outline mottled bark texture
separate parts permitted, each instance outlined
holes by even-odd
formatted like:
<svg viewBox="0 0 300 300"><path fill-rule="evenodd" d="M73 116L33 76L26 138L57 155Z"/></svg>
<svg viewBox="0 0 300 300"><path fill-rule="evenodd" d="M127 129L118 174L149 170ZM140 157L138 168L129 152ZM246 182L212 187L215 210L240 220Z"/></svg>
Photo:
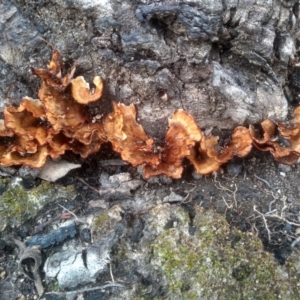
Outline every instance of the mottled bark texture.
<svg viewBox="0 0 300 300"><path fill-rule="evenodd" d="M159 140L163 138L167 125L167 119L175 109L182 108L193 115L201 127L208 128L214 126L231 129L235 126L258 122L266 118L281 120L286 117L288 110L288 101L297 101L300 84L300 74L297 64L299 41L299 4L297 0L185 0L181 1L171 0L160 1L150 0L131 1L117 0L54 0L50 1L32 0L1 0L0 5L0 105L1 111L7 103L18 103L24 95L35 97L39 82L30 72L30 67L40 67L45 66L53 49L41 39L46 40L60 50L70 67L76 60L78 65L76 75L84 75L90 82L94 76L99 75L105 80L105 91L102 103L90 105L90 111L94 114L100 114L110 110L110 100L116 100L127 104L132 103L137 106L139 121L148 133Z"/></svg>

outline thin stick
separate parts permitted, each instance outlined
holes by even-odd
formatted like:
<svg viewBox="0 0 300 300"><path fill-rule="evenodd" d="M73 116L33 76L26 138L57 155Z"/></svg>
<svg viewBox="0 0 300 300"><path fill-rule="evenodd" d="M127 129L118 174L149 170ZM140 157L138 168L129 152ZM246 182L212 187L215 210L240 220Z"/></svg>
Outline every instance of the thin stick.
<svg viewBox="0 0 300 300"><path fill-rule="evenodd" d="M230 207L229 205L226 201L224 197L225 196L222 196L223 200L229 210L230 209L232 208L232 204Z"/></svg>
<svg viewBox="0 0 300 300"><path fill-rule="evenodd" d="M110 274L112 281L113 285L115 282L114 277L112 271L112 265L110 260L109 262L110 270Z"/></svg>
<svg viewBox="0 0 300 300"><path fill-rule="evenodd" d="M100 194L99 190L98 190L95 188L89 185L87 182L80 178L76 176L74 177L83 183L91 189L98 193L99 194Z"/></svg>
<svg viewBox="0 0 300 300"><path fill-rule="evenodd" d="M189 191L185 197L181 202L181 204L185 204L191 202L192 200L191 194L196 188L196 186L193 187L195 188L193 188ZM188 199L189 198L191 199Z"/></svg>
<svg viewBox="0 0 300 300"><path fill-rule="evenodd" d="M262 218L265 225L265 227L268 233L268 240L270 243L270 236L271 234L267 224L267 222L265 218L264 214L263 214L257 210L255 205L254 204L253 210L259 214Z"/></svg>
<svg viewBox="0 0 300 300"><path fill-rule="evenodd" d="M295 247L300 241L300 237L296 238L291 244L291 248Z"/></svg>
<svg viewBox="0 0 300 300"><path fill-rule="evenodd" d="M276 200L272 200L269 204L269 210L270 212L272 208L272 204L276 202Z"/></svg>
<svg viewBox="0 0 300 300"><path fill-rule="evenodd" d="M121 284L115 283L111 283L107 284L104 285L100 286L99 286L92 288L83 289L70 292L62 292L50 293L46 293L46 295L49 294L62 295L67 295L67 294L76 292L77 294L80 293L88 292L92 291L96 291L96 290L108 288L113 287L125 288L125 286Z"/></svg>
<svg viewBox="0 0 300 300"><path fill-rule="evenodd" d="M274 218L279 219L291 225L293 225L297 227L300 227L300 224L298 223L296 223L289 221L286 219L280 216L275 214L270 214L269 213L265 214L266 217L270 217Z"/></svg>
<svg viewBox="0 0 300 300"><path fill-rule="evenodd" d="M74 216L75 219L79 222L85 224L85 222L81 220L72 212L60 204L57 204L69 213Z"/></svg>
<svg viewBox="0 0 300 300"><path fill-rule="evenodd" d="M261 178L255 174L254 175L255 177L263 182L271 189L272 189L272 188L269 183L269 182L262 178Z"/></svg>

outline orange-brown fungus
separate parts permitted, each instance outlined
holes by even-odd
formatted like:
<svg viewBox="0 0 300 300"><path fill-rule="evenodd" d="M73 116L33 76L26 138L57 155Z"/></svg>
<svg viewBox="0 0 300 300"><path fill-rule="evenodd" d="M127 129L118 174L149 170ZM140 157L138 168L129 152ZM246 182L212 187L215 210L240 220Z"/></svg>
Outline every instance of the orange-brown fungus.
<svg viewBox="0 0 300 300"><path fill-rule="evenodd" d="M251 151L252 147L252 140L248 129L239 125L234 131L231 138L231 141L225 144L221 150L217 150L218 146L218 137L212 136L203 136L198 149L193 149L190 156L187 157L192 163L195 167L197 173L202 174L208 174L219 169L220 166L225 163L232 159L235 155L242 157L246 156Z"/></svg>
<svg viewBox="0 0 300 300"><path fill-rule="evenodd" d="M0 165L6 166L15 165L24 165L38 168L43 166L48 156L56 158L68 151L72 151L84 158L98 151L103 143L110 142L114 150L120 154L122 159L130 163L134 166L143 166L145 178L162 174L174 178L180 178L183 170L182 161L186 156L194 166L197 173L208 174L219 169L221 165L229 161L235 156L245 157L251 150L252 145L263 151L270 151L278 162L289 164L294 163L300 155L300 107L296 108L294 112L295 118L287 125L266 120L261 123L261 134L252 126L248 129L241 126L237 127L232 134L231 141L221 147L217 136L205 136L191 115L182 110L177 110L169 121L169 128L162 148L158 147L153 140L136 121L136 109L132 104L128 106L120 103L113 102L113 111L102 118L101 122L92 122L92 118L87 114L86 105L101 98L103 89L103 83L101 78L97 76L93 81L95 88L90 89L89 85L81 76L74 79L75 65L63 76L62 58L59 51L55 50L51 60L46 69L33 69L33 73L37 75L43 80L38 94L39 99L35 100L28 97L24 98L18 107L9 106L4 109L4 120L0 120ZM66 89L70 83L72 88Z"/></svg>
<svg viewBox="0 0 300 300"><path fill-rule="evenodd" d="M62 58L59 51L55 50L53 53L52 58L50 62L47 66L47 70L38 68L34 68L32 69L33 73L43 79L46 85L55 88L55 89L60 91L64 91L65 89L69 84L71 80L72 79L76 69L76 68L75 64L68 73L63 77L62 76Z"/></svg>
<svg viewBox="0 0 300 300"><path fill-rule="evenodd" d="M72 89L72 95L75 100L79 103L83 104L87 104L94 101L99 100L102 95L103 88L103 84L102 79L98 76L94 77L93 83L95 84L96 88L94 91L90 90L89 84L86 82L82 76L79 76L71 81Z"/></svg>
<svg viewBox="0 0 300 300"><path fill-rule="evenodd" d="M191 115L182 110L177 110L174 114L172 119L169 120L169 129L166 136L163 149L161 154L161 158L159 164L154 166L149 164L145 166L145 177L149 178L153 176L163 174L170 177L175 178L180 178L183 170L182 165L182 161L184 157L190 155L191 148L195 145L196 142L200 141L202 134L197 124Z"/></svg>
<svg viewBox="0 0 300 300"><path fill-rule="evenodd" d="M133 105L125 106L124 104L113 102L113 112L105 117L103 121L105 133L107 137L107 140L111 142L114 150L121 154L122 159L130 163L134 166L142 165L143 164L158 165L159 161L159 155L153 152L153 140L147 136L141 125L136 122L136 110Z"/></svg>
<svg viewBox="0 0 300 300"><path fill-rule="evenodd" d="M290 122L290 126L286 126L280 122L277 126L273 121L266 120L261 123L261 128L263 132L263 136L261 137L258 131L255 130L253 126L250 126L250 133L255 147L262 151L270 151L273 155L276 161L285 164L293 164L298 160L300 153L300 111L299 107L294 110L295 118Z"/></svg>
<svg viewBox="0 0 300 300"><path fill-rule="evenodd" d="M41 69L33 69L33 73L44 79L38 94L39 100L34 100L26 96L18 107L8 106L4 111L4 120L0 122L0 136L7 137L13 137L13 141L1 146L0 151L0 164L5 166L23 164L32 167L41 167L45 162L48 155L55 159L66 152L66 150L71 150L85 158L92 153L99 151L101 144L106 140L103 136L103 124L93 124L85 112L85 107L74 100L70 92L64 91L71 81L76 68L74 66L69 73L62 77L62 61L59 51L54 51L51 61L47 66L47 70ZM98 78L95 82L99 87L103 82Z"/></svg>

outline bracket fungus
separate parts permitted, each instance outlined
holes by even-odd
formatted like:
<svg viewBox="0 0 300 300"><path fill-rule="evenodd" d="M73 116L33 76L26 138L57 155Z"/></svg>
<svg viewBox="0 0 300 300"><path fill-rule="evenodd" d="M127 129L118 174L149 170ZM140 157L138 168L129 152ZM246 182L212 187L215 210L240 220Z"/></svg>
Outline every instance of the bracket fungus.
<svg viewBox="0 0 300 300"><path fill-rule="evenodd" d="M155 145L154 139L148 136L141 125L136 122L136 108L132 104L127 106L121 103L113 102L113 111L103 117L100 121L95 123L86 111L85 106L100 99L103 91L103 81L98 75L93 81L95 88L91 88L82 76L73 79L76 68L76 64L63 77L62 70L62 58L58 50L54 50L51 60L46 69L33 69L33 73L43 79L38 94L37 100L25 96L18 107L9 106L4 109L4 120L0 120L0 165L6 166L15 165L24 165L36 168L42 167L48 156L56 158L68 151L72 151L84 158L98 151L103 143L110 142L114 151L118 152L123 160L128 162L134 166L143 166L145 179L161 174L174 178L180 178L183 170L182 162L185 157L192 163L197 173L202 174L208 174L219 169L221 165L229 161L235 156L245 157L251 150L253 145L261 151L270 151L276 160L282 163L291 164L297 160L300 154L300 107L296 108L294 114L294 119L287 125L266 120L260 124L260 132L252 125L249 129L239 125L232 134L231 141L219 146L218 136L205 135L191 115L180 109L175 112L169 122L169 127L162 147Z"/></svg>
<svg viewBox="0 0 300 300"><path fill-rule="evenodd" d="M174 178L180 178L183 170L182 163L183 158L189 155L192 147L202 138L202 133L197 124L191 115L182 110L178 110L173 114L173 118L169 120L169 129L166 135L163 149L161 153L159 164L152 166L148 164L144 167L145 169L145 178L150 178L150 177L162 174Z"/></svg>
<svg viewBox="0 0 300 300"><path fill-rule="evenodd" d="M199 148L192 149L191 154L188 158L194 166L197 173L202 174L208 174L219 169L220 166L230 160L235 156L243 157L247 155L251 151L252 147L252 140L248 129L239 125L234 131L231 138L231 141L225 144L218 152L217 148L219 147L218 142L218 137L212 136L203 136L200 142Z"/></svg>
<svg viewBox="0 0 300 300"><path fill-rule="evenodd" d="M95 77L93 81L97 89L91 90L89 85L84 79L82 76L78 76L78 77L72 80L71 79L72 91L72 95L75 100L79 103L83 104L87 104L91 102L95 101L101 98L103 89L103 83L102 79L98 76Z"/></svg>
<svg viewBox="0 0 300 300"><path fill-rule="evenodd" d="M64 91L69 84L74 75L76 69L76 65L73 66L69 72L65 74L66 75L62 77L62 65L63 67L62 58L60 53L58 50L54 50L51 61L50 62L47 66L47 69L37 68L32 68L32 72L36 75L43 79L44 83L48 86L52 87L59 91Z"/></svg>
<svg viewBox="0 0 300 300"><path fill-rule="evenodd" d="M260 124L261 126L262 135L261 136L259 130L255 130L254 126L250 125L250 133L254 144L259 150L264 151L270 151L273 155L275 160L281 163L290 165L294 163L298 160L300 153L300 107L296 107L294 111L294 118L286 125L282 123L277 124L269 120L265 120Z"/></svg>

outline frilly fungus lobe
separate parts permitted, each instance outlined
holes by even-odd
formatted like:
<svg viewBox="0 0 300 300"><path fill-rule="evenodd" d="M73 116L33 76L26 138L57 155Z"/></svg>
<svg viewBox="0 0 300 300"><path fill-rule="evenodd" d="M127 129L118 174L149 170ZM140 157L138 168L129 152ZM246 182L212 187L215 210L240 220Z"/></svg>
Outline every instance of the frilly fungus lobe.
<svg viewBox="0 0 300 300"><path fill-rule="evenodd" d="M193 117L181 109L175 111L169 122L169 127L162 148L158 151L153 139L146 134L142 126L136 122L136 109L132 104L128 106L121 103L113 102L113 111L102 118L100 122L94 123L89 115L85 112L85 105L100 99L103 91L103 83L101 78L97 76L93 81L95 88L91 88L82 76L72 79L76 68L75 64L63 77L62 70L62 60L59 50L54 50L51 60L46 69L33 69L33 73L43 80L36 100L25 96L18 107L9 106L4 109L4 120L0 120L0 137L6 138L5 143L0 144L0 164L4 166L17 165L25 165L37 168L42 167L48 157L57 158L68 150L78 154L83 158L98 151L103 143L111 142L113 149L121 155L122 159L130 163L134 166L143 166L145 179L161 174L174 178L180 178L183 170L182 161L186 156L194 166L197 173L208 174L219 169L221 165L229 161L235 156L245 157L251 150L252 145L263 151L270 151L276 160L282 163L291 164L297 160L300 154L300 106L294 110L295 118L287 125L266 120L261 123L261 133L252 126L248 129L240 126L235 129L229 142L223 146L219 145L218 137L204 134L198 126ZM66 88L71 84L71 89Z"/></svg>

